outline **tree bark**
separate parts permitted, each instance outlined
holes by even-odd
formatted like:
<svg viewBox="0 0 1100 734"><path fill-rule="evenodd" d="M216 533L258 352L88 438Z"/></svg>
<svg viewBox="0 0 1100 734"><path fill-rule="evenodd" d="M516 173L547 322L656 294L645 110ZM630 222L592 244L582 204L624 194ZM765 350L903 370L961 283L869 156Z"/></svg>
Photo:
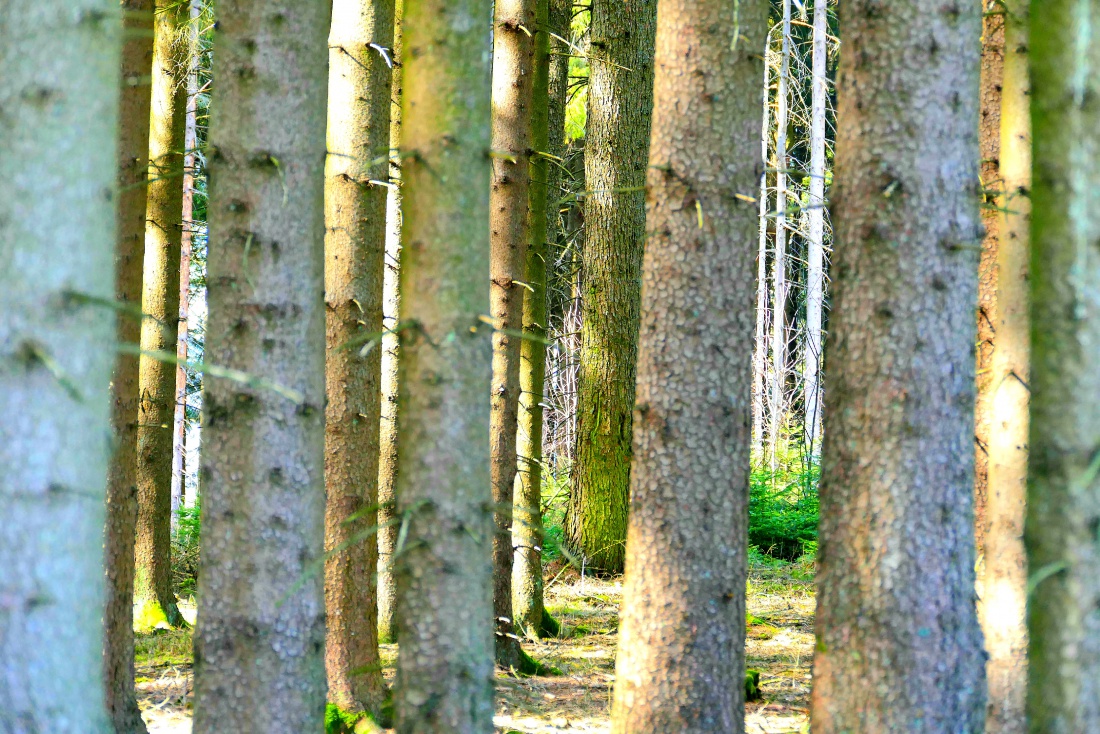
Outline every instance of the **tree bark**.
<svg viewBox="0 0 1100 734"><path fill-rule="evenodd" d="M179 317L179 291L182 237L183 174L190 43L187 38L189 6L176 0L156 0L149 148L149 168L142 305L141 348L144 353L140 358L137 458L138 511L136 545L135 601L139 628L150 628L159 623L183 625L171 587L171 504L173 425L175 410L176 366L153 353L176 353Z"/></svg>
<svg viewBox="0 0 1100 734"><path fill-rule="evenodd" d="M978 106L980 8L975 4L945 4L932 0L852 0L843 5L841 35L849 52L842 55L835 189L832 199L836 239L824 438L815 662L812 719L815 733L981 731L985 709L984 654L974 605L973 494L974 318L979 243Z"/></svg>
<svg viewBox="0 0 1100 734"><path fill-rule="evenodd" d="M4 518L0 536L0 731L102 734L113 731L104 696L104 553L105 493L110 456L111 404L109 391L116 341L114 312L91 302L113 301L118 161L121 22L116 0L8 0L0 5L0 103L4 120L0 133L0 328L0 503Z"/></svg>
<svg viewBox="0 0 1100 734"><path fill-rule="evenodd" d="M395 549L394 569L398 591L398 636L401 646L395 692L396 731L400 734L447 732L487 734L492 731L493 646L491 560L494 527L489 465L489 398L491 378L491 329L481 320L489 310L489 160L490 90L488 34L484 25L491 12L489 0L422 0L405 6L403 94L403 241L401 275L401 341L397 507L404 543Z"/></svg>
<svg viewBox="0 0 1100 734"><path fill-rule="evenodd" d="M572 485L566 521L567 542L591 569L612 573L623 571L629 499L632 416L634 406L642 263L645 234L645 185L652 109L653 61L657 0L637 0L628 4L617 0L592 0L590 34L590 66L585 153L585 243L582 254L582 326L576 421L576 453L571 477Z"/></svg>
<svg viewBox="0 0 1100 734"><path fill-rule="evenodd" d="M771 354L772 380L769 410L769 460L773 473L778 469L780 435L784 427L786 414L787 352L786 308L788 292L787 273L787 213L788 193L787 188L789 107L791 40L791 0L783 0L780 70L777 93L776 182L775 247L772 264Z"/></svg>
<svg viewBox="0 0 1100 734"><path fill-rule="evenodd" d="M322 562L324 543L324 179L329 3L288 0L220 0L218 7L218 52L215 56L209 164L210 181L207 358L211 363L248 373L245 382L210 378L204 389L203 478L203 546L199 580L200 620L195 638L196 678L194 731L198 734L233 731L297 734L322 730L325 705L325 612L322 579L315 571Z"/></svg>
<svg viewBox="0 0 1100 734"><path fill-rule="evenodd" d="M999 172L1002 188L997 257L997 289L993 314L996 342L991 365L988 459L988 496L986 501L984 543L984 573L980 588L980 612L989 658L986 665L989 695L986 730L987 734L1021 734L1026 731L1027 647L1026 612L1027 562L1023 539L1027 485L1030 361L1028 276L1031 173L1030 89L1028 69L1028 0L1011 0L1005 4L1003 90L1001 95Z"/></svg>
<svg viewBox="0 0 1100 734"><path fill-rule="evenodd" d="M763 116L760 140L761 146L761 159L766 163L759 179L759 206L757 271L757 285L755 309L755 334L753 344L753 415L752 419L753 441L753 452L762 459L765 455L766 419L765 405L768 404L767 357L769 351L767 325L768 321L768 304L767 255L770 194L768 180L771 98L770 65L767 58L771 45L769 32L765 39L762 102Z"/></svg>
<svg viewBox="0 0 1100 734"><path fill-rule="evenodd" d="M330 702L346 712L379 714L384 692L378 649L376 583L378 545L373 533L377 524L378 451L381 403L381 351L374 340L383 328L383 283L385 264L387 181L389 164L391 60L387 57L394 30L394 0L335 0L329 42L328 149L325 194L326 213L325 272L327 353L326 368L325 480L327 497L325 582L327 635L326 662Z"/></svg>
<svg viewBox="0 0 1100 734"><path fill-rule="evenodd" d="M136 524L138 509L136 471L139 360L135 355L120 353L116 356L111 381L113 447L107 477L107 519L104 543L107 596L104 618L105 641L103 655L106 704L116 734L144 734L146 730L137 702L135 690L133 616ZM115 262L115 301L137 307L141 302L143 262L145 242L151 89L148 79L153 53L153 0L131 0L122 5L124 30L119 101L117 227ZM116 320L116 337L118 344L139 344L142 320L126 313Z"/></svg>
<svg viewBox="0 0 1100 734"><path fill-rule="evenodd" d="M517 626L529 636L541 637L556 626L550 619L544 627L542 556L544 533L542 517L543 422L548 326L547 276L550 253L549 242L556 240L560 181L559 163L564 147L564 110L568 92L568 45L550 35L568 38L572 0L539 0L536 9L536 47L533 77L532 137L534 154L531 164L530 214L531 233L526 266L526 281L530 288L523 297L523 331L533 338L523 339L520 346L520 388L517 445L519 468L515 487L513 537L514 554L512 583L513 611Z"/></svg>
<svg viewBox="0 0 1100 734"><path fill-rule="evenodd" d="M752 395L751 361L737 357L751 352L754 334L755 267L758 214L753 204L736 198L755 189L765 163L758 157L760 53L767 30L768 3L761 0L732 4L723 0L662 0L658 17L654 117L648 181L648 250L645 258L628 556L613 712L613 731L624 734L706 734L744 730L744 685L745 594Z"/></svg>
<svg viewBox="0 0 1100 734"><path fill-rule="evenodd" d="M1100 202L1100 113L1094 101L1100 90L1100 44L1090 32L1100 21L1100 3L1053 0L1037 5L1030 28L1031 110L1034 129L1030 276L1032 325L1030 463L1025 534L1030 571L1027 715L1031 732L1059 734L1100 731L1100 639L1095 613L1100 600L1100 559L1096 544L1100 518L1100 411L1096 410L1100 386L1100 266L1098 206Z"/></svg>

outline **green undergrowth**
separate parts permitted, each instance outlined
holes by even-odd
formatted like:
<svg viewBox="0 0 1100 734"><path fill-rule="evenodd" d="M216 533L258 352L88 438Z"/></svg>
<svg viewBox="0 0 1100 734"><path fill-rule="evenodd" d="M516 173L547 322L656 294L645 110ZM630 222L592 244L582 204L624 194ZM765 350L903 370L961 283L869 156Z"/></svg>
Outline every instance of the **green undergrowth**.
<svg viewBox="0 0 1100 734"><path fill-rule="evenodd" d="M171 542L172 590L177 597L185 599L194 595L197 587L200 542L201 536L200 508L198 499L193 507L182 507L178 510L176 526L173 530Z"/></svg>
<svg viewBox="0 0 1100 734"><path fill-rule="evenodd" d="M326 707L324 725L324 734L381 734L383 730L383 725L375 721L367 712L352 712L344 711L334 704L328 703ZM387 716L387 706L392 708L392 704L387 697L387 702L383 707L383 717Z"/></svg>
<svg viewBox="0 0 1100 734"><path fill-rule="evenodd" d="M748 543L765 555L786 561L796 561L816 549L819 510L818 491L820 468L816 462L797 455L780 456L775 470L755 463L750 479Z"/></svg>
<svg viewBox="0 0 1100 734"><path fill-rule="evenodd" d="M169 666L191 665L192 661L192 644L191 629L156 629L150 632L135 634L135 665L140 668L145 667L159 668Z"/></svg>

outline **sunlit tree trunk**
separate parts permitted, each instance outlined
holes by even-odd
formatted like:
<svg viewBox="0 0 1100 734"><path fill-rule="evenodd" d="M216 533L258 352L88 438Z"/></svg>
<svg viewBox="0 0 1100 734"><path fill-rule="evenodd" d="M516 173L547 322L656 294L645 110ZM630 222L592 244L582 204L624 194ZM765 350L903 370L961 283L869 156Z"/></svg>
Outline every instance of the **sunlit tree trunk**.
<svg viewBox="0 0 1100 734"><path fill-rule="evenodd" d="M824 437L812 725L815 732L981 732L985 707L984 652L974 604L973 476L974 318L979 243L978 106L980 8L976 3L945 5L937 0L844 0L841 35L849 51L841 56L835 193L831 196L836 237Z"/></svg>
<svg viewBox="0 0 1100 734"><path fill-rule="evenodd" d="M401 734L446 732L486 734L492 731L493 644L491 559L494 524L490 481L489 414L492 351L490 326L481 321L489 308L489 199L490 53L486 23L491 16L490 0L407 0L403 25L403 242L400 280L402 332L399 397L399 463L396 493L402 541L395 550L394 567L398 588L398 636L401 645L395 691L396 730Z"/></svg>
<svg viewBox="0 0 1100 734"><path fill-rule="evenodd" d="M645 236L644 189L649 146L652 93L656 0L594 0L591 6L590 47L585 164L585 242L582 253L581 342L576 415L576 451L571 480L571 492L565 530L568 543L591 569L619 573L624 567L629 495L632 417L634 407L642 259Z"/></svg>
<svg viewBox="0 0 1100 734"><path fill-rule="evenodd" d="M394 29L394 0L335 0L329 39L329 97L325 197L326 219L325 254L326 329L327 338L326 379L327 400L325 433L326 539L325 587L327 632L326 663L330 702L346 712L379 714L384 687L378 655L376 581L378 545L373 533L376 526L381 396L381 351L373 341L382 329L389 154L391 59L387 56Z"/></svg>
<svg viewBox="0 0 1100 734"><path fill-rule="evenodd" d="M111 448L110 384L116 347L115 313L99 304L113 300L118 161L121 24L117 0L6 0L0 7L0 115L0 315L0 504L3 514L0 541L0 731L16 733L103 734L114 731L105 706L103 646L105 492ZM129 63L143 55L131 47Z"/></svg>
<svg viewBox="0 0 1100 734"><path fill-rule="evenodd" d="M658 17L654 117L648 181L648 241L644 273L628 556L613 712L613 731L624 734L703 734L744 731L745 593L752 373L747 355L752 347L757 208L735 196L756 186L765 163L758 157L760 53L767 29L768 3L763 0L662 0Z"/></svg>
<svg viewBox="0 0 1100 734"><path fill-rule="evenodd" d="M764 446L767 396L768 392L767 373L767 316L768 310L767 263L768 227L770 197L768 183L768 172L766 166L760 177L759 190L758 252L757 257L757 286L755 316L756 320L753 357L753 450L763 457ZM763 108L763 119L761 133L761 158L766 164L769 159L770 117L770 67L765 49L764 59Z"/></svg>
<svg viewBox="0 0 1100 734"><path fill-rule="evenodd" d="M202 549L199 583L199 620L195 638L195 734L234 732L321 732L325 703L325 603L320 567L324 546L325 313L324 308L324 181L329 5L325 0L220 0L218 4L218 51L215 57L209 163L210 180L207 362L248 374L244 382L208 376L204 391Z"/></svg>
<svg viewBox="0 0 1100 734"><path fill-rule="evenodd" d="M1100 91L1100 42L1094 32L1100 24L1100 1L1049 0L1035 6L1030 27L1031 106L1034 133L1030 275L1032 323L1030 463L1026 534L1031 592L1027 600L1029 634L1027 712L1030 731L1056 734L1100 731L1100 633L1096 618L1100 597L1100 557L1096 541L1100 524L1100 368L1100 215L1100 111L1095 102Z"/></svg>

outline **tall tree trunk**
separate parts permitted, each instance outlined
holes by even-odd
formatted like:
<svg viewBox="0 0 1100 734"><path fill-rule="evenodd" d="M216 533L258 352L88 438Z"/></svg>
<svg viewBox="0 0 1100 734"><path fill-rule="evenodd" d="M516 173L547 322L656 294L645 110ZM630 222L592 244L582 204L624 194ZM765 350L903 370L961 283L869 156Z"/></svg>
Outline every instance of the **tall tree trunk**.
<svg viewBox="0 0 1100 734"><path fill-rule="evenodd" d="M771 341L772 381L769 411L769 457L772 470L777 470L780 434L783 428L786 409L786 391L787 335L786 329L787 277L787 213L788 193L787 188L789 107L791 40L791 0L783 0L783 9L780 68L777 93L776 200L775 249L772 264L772 330Z"/></svg>
<svg viewBox="0 0 1100 734"><path fill-rule="evenodd" d="M1031 171L1030 89L1028 67L1028 0L1010 0L1004 8L1004 67L1000 114L1000 175L1003 185L997 257L997 290L993 316L997 339L992 359L988 475L990 491L986 503L984 543L984 574L980 588L982 624L989 656L986 666L989 695L987 734L1021 734L1026 731L1027 647L1026 612L1027 562L1023 539L1027 484L1029 410L1030 352L1028 278Z"/></svg>
<svg viewBox="0 0 1100 734"><path fill-rule="evenodd" d="M645 234L645 186L652 108L654 38L657 0L592 0L590 34L590 67L585 154L585 243L582 253L582 328L576 416L576 452L566 524L567 541L591 568L606 572L623 571L629 499L632 416L634 406L642 263Z"/></svg>
<svg viewBox="0 0 1100 734"><path fill-rule="evenodd" d="M489 462L489 401L492 350L490 328L480 320L489 309L489 158L490 92L488 35L484 24L491 12L490 0L418 0L405 5L403 96L403 243L401 269L402 322L411 325L401 333L397 508L403 541L395 550L394 566L398 587L398 636L401 642L395 693L396 729L401 734L449 732L486 734L492 730L493 645L491 560L493 532Z"/></svg>
<svg viewBox="0 0 1100 734"><path fill-rule="evenodd" d="M536 0L496 0L494 15L494 53L492 69L492 168L490 200L491 282L491 312L494 322L490 428L492 484L495 528L493 539L495 644L497 665L520 668L521 650L514 631L511 590L512 566L512 505L517 466L516 443L519 395L520 343L517 333L522 329L528 243L531 233L528 196L530 180L532 91L536 24L535 12Z"/></svg>
<svg viewBox="0 0 1100 734"><path fill-rule="evenodd" d="M0 90L4 121L0 131L0 351L0 503L4 519L0 534L0 731L105 734L113 730L104 702L103 611L106 594L103 567L104 501L110 455L110 383L116 343L114 312L82 301L112 300L120 78L121 24L117 0L7 0L0 5Z"/></svg>
<svg viewBox="0 0 1100 734"><path fill-rule="evenodd" d="M171 504L173 423L175 411L176 366L154 354L177 353L183 198L182 176L184 161L187 85L190 46L187 41L189 6L176 0L156 0L149 146L149 173L142 311L149 316L142 321L140 366L137 453L138 515L136 545L135 599L138 628L150 628L163 621L174 626L182 623L171 587Z"/></svg>
<svg viewBox="0 0 1100 734"><path fill-rule="evenodd" d="M326 209L325 274L327 351L326 366L327 403L325 432L326 548L325 580L327 633L326 660L330 702L346 712L379 714L384 692L378 650L375 589L378 554L377 539L372 536L377 523L377 493L381 396L381 349L363 339L376 338L383 326L383 283L385 264L387 181L389 164L391 60L387 57L394 30L394 0L334 0L329 44L328 148L325 195Z"/></svg>
<svg viewBox="0 0 1100 734"><path fill-rule="evenodd" d="M829 347L830 382L825 400L817 622L812 719L815 733L981 731L985 707L984 655L974 604L973 494L974 321L980 225L977 138L980 10L977 4L945 5L937 0L845 0L841 30L847 49L842 61L833 221L836 229L833 302Z"/></svg>
<svg viewBox="0 0 1100 734"><path fill-rule="evenodd" d="M760 53L767 30L768 3L762 0L734 4L721 0L662 0L658 20L653 138L648 176L648 250L645 258L631 511L622 623L613 712L613 731L625 734L703 734L744 731L743 693L748 490L751 441L751 364L743 355L752 350L757 214L755 207L734 196L754 188L765 163L758 157Z"/></svg>
<svg viewBox="0 0 1100 734"><path fill-rule="evenodd" d="M195 638L196 679L194 731L198 734L231 731L297 733L321 730L325 703L325 611L322 579L313 571L322 560L324 545L324 181L329 3L292 0L220 0L209 162L210 180L207 360L249 374L247 382L211 379L205 384L203 443L203 545L199 580L200 620Z"/></svg>
<svg viewBox="0 0 1100 734"><path fill-rule="evenodd" d="M768 173L770 129L770 65L767 58L770 47L769 34L765 37L763 99L763 119L760 139L762 160L765 164L759 183L759 207L757 270L757 287L755 309L755 333L753 345L753 451L763 458L766 432L766 406L768 393L767 370L768 345L767 340L768 289L767 274L768 221L770 197L768 182Z"/></svg>
<svg viewBox="0 0 1100 734"><path fill-rule="evenodd" d="M1096 409L1100 386L1100 253L1096 244L1100 236L1100 111L1093 101L1100 92L1100 43L1090 31L1100 25L1100 2L1049 1L1036 6L1030 30L1031 107L1034 132L1030 282L1032 325L1030 464L1026 535L1032 592L1027 600L1029 634L1027 712L1030 731L1055 734L1100 731L1100 634L1095 621L1100 599L1100 561L1096 545L1100 516L1100 410Z"/></svg>
<svg viewBox="0 0 1100 734"><path fill-rule="evenodd" d="M381 642L396 643L396 588L391 566L399 532L396 510L395 484L398 465L397 447L398 371L400 356L400 339L396 331L400 306L399 273L402 224L401 164L402 36L404 0L395 0L394 36L391 57L393 62L391 99L389 185L387 199L387 230L385 248L385 268L383 290L383 322L386 333L382 336L381 376L381 418L379 443L378 512L378 537L379 557L377 591L378 601L378 635Z"/></svg>
<svg viewBox="0 0 1100 734"><path fill-rule="evenodd" d="M104 617L105 640L103 653L106 705L116 734L143 734L146 730L135 695L133 615L135 552L134 548L137 517L136 442L138 411L138 357L120 352L116 357L111 382L113 448L107 476L107 518L104 542L107 595ZM123 39L119 106L117 224L115 263L115 301L137 307L141 301L143 260L145 241L151 87L148 82L153 52L153 0L130 0L122 5ZM116 340L120 344L138 345L142 321L127 313L116 320Z"/></svg>
<svg viewBox="0 0 1100 734"><path fill-rule="evenodd" d="M542 551L544 532L542 517L543 405L545 398L548 321L548 261L551 256L549 242L556 240L561 172L559 164L564 148L564 111L568 93L568 46L558 38L568 38L572 6L571 0L539 0L537 4L537 27L532 116L532 146L536 153L531 164L530 214L531 228L530 246L527 253L526 280L530 288L523 297L523 330L532 337L521 342L519 412L517 438L518 476L515 489L513 535L514 555L512 584L514 616L518 627L532 637L552 633L557 624L546 616L543 600Z"/></svg>

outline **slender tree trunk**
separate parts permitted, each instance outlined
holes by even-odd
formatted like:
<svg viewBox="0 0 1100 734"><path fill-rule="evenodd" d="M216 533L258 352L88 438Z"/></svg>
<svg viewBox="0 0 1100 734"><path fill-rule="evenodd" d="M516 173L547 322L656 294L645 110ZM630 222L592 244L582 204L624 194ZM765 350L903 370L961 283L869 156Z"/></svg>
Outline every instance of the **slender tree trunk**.
<svg viewBox="0 0 1100 734"><path fill-rule="evenodd" d="M116 734L143 734L146 730L135 696L133 614L135 553L134 546L137 517L136 440L138 409L138 357L120 352L116 357L111 382L113 448L107 476L107 518L104 542L107 595L104 617L105 642L103 652L106 704ZM115 263L115 301L133 306L140 304L145 233L151 89L148 80L153 51L153 0L133 0L123 4L123 39L119 106L117 224ZM120 344L138 345L142 321L127 313L116 320L116 340Z"/></svg>
<svg viewBox="0 0 1100 734"><path fill-rule="evenodd" d="M770 406L769 456L773 471L777 468L780 434L783 428L786 409L786 381L787 342L786 323L787 283L787 170L788 166L787 137L789 122L789 73L791 49L790 37L791 17L791 0L783 0L783 13L780 70L777 94L776 189L776 214L775 249L772 264L772 317L771 354L773 379Z"/></svg>
<svg viewBox="0 0 1100 734"><path fill-rule="evenodd" d="M984 654L974 605L973 494L974 316L980 235L977 122L980 10L977 4L945 5L937 0L845 0L840 33L850 51L842 59L833 221L835 225L834 282L823 455L817 621L812 718L814 732L976 732L982 730L985 707Z"/></svg>
<svg viewBox="0 0 1100 734"><path fill-rule="evenodd" d="M251 375L247 383L209 378L204 389L203 466L203 544L199 583L199 623L195 638L196 679L194 731L198 734L232 731L296 734L321 731L325 704L325 611L322 578L313 572L322 561L324 544L324 181L329 3L292 0L220 0L209 162L210 181L207 360Z"/></svg>
<svg viewBox="0 0 1100 734"><path fill-rule="evenodd" d="M763 118L761 134L761 160L765 162L765 168L760 177L759 188L759 204L756 312L753 363L753 451L763 456L766 431L766 416L765 405L768 392L767 373L767 314L768 310L767 291L767 264L768 220L770 199L767 164L769 160L770 120L770 67L767 58L770 41L765 36L763 99Z"/></svg>
<svg viewBox="0 0 1100 734"><path fill-rule="evenodd" d="M549 242L556 239L560 180L560 161L564 146L564 110L568 92L568 46L549 34L568 38L572 0L538 0L536 26L542 30L537 34L533 85L532 138L535 155L532 159L530 201L531 240L527 255L526 280L530 288L523 298L523 330L532 337L521 342L519 417L517 449L519 468L514 499L513 543L515 550L512 585L514 614L518 627L531 637L554 633L556 622L547 618L543 601L542 550L544 531L542 518L543 406L545 399L548 322L548 261L551 256Z"/></svg>
<svg viewBox="0 0 1100 734"><path fill-rule="evenodd" d="M818 455L822 413L822 332L825 286L824 270L825 228L826 124L828 87L827 62L828 0L815 0L813 23L811 134L810 146L811 150L807 245L806 336L804 379L805 444L811 455Z"/></svg>
<svg viewBox="0 0 1100 734"><path fill-rule="evenodd" d="M585 155L585 215L586 237L583 253L582 327L576 420L577 441L566 527L567 540L590 568L606 572L620 572L624 567L629 498L632 416L634 406L642 263L645 234L645 204L644 197L652 108L653 64L656 0L592 0L590 34L590 68Z"/></svg>
<svg viewBox="0 0 1100 734"><path fill-rule="evenodd" d="M138 628L150 628L159 623L182 624L171 587L171 500L173 425L175 402L176 366L151 354L177 351L182 225L182 182L189 48L187 41L189 7L174 0L157 0L152 75L152 106L150 120L150 158L142 311L149 316L142 321L140 370L137 457L138 516L136 544L135 600Z"/></svg>
<svg viewBox="0 0 1100 734"><path fill-rule="evenodd" d="M327 635L326 658L330 702L346 712L379 714L384 693L378 654L376 580L378 543L372 536L377 523L378 451L381 402L381 351L373 342L361 343L382 331L388 170L389 166L391 60L387 57L394 30L394 0L334 0L329 44L328 153L326 167L326 206L325 277L327 337L326 381L325 472L327 501L325 582Z"/></svg>
<svg viewBox="0 0 1100 734"><path fill-rule="evenodd" d="M490 482L489 397L491 378L491 329L481 321L489 308L489 159L490 91L488 34L484 25L491 12L489 0L418 0L405 5L403 97L403 244L401 269L402 321L411 325L401 332L398 483L396 490L402 542L395 550L394 569L398 586L398 637L401 642L395 693L396 730L401 734L446 732L486 734L492 731L493 645L491 559L494 526Z"/></svg>
<svg viewBox="0 0 1100 734"><path fill-rule="evenodd" d="M16 733L105 734L113 730L104 701L103 614L105 600L103 538L111 424L109 385L116 344L114 313L82 299L112 300L118 161L121 24L117 0L7 0L0 5L0 90L4 121L0 131L0 371L0 506L4 515L0 543L0 731ZM128 62L142 55L131 47Z"/></svg>
<svg viewBox="0 0 1100 734"><path fill-rule="evenodd" d="M986 502L984 545L984 577L980 588L982 621L989 658L986 665L989 694L987 734L1021 734L1026 731L1027 647L1026 612L1027 562L1023 539L1027 481L1029 414L1030 351L1028 274L1031 172L1030 96L1028 66L1028 0L1009 0L1004 18L1004 68L1000 115L1000 175L1003 185L997 257L997 288L994 317L997 340L992 359L988 475L990 491Z"/></svg>
<svg viewBox="0 0 1100 734"><path fill-rule="evenodd" d="M1036 6L1030 30L1031 107L1034 130L1034 178L1030 271L1032 323L1030 464L1026 535L1031 593L1027 601L1029 633L1027 711L1030 731L1059 734L1100 731L1100 635L1095 621L1100 599L1100 558L1097 554L1097 530L1100 525L1100 410L1096 409L1100 386L1100 253L1096 244L1100 236L1100 112L1093 101L1100 91L1100 43L1090 31L1100 23L1100 2L1049 1Z"/></svg>
<svg viewBox="0 0 1100 734"><path fill-rule="evenodd" d="M744 731L745 596L752 370L744 355L752 348L757 210L734 195L754 189L765 164L758 156L760 53L767 30L768 3L762 0L734 4L721 0L662 0L658 21L654 117L648 181L648 250L645 258L630 526L620 645L613 710L613 731L625 734L703 734Z"/></svg>
<svg viewBox="0 0 1100 734"><path fill-rule="evenodd" d="M396 0L393 45L391 56L393 61L391 102L389 186L387 200L387 226L383 296L384 327L388 332L382 337L380 453L378 488L378 537L379 555L378 578L378 634L381 642L396 643L396 591L392 565L399 529L396 517L396 502L395 489L398 464L397 445L398 370L400 357L400 338L393 330L397 327L400 304L399 275L402 223L401 165L402 27L404 0Z"/></svg>

